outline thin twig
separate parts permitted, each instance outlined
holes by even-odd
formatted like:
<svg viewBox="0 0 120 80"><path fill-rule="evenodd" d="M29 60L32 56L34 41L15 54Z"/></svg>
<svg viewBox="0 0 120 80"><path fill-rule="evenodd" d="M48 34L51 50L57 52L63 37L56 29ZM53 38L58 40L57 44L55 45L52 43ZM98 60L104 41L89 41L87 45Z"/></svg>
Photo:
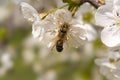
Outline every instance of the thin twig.
<svg viewBox="0 0 120 80"><path fill-rule="evenodd" d="M94 0L84 0L84 1L89 3L97 9L99 7L100 7L99 3L98 3Z"/></svg>
<svg viewBox="0 0 120 80"><path fill-rule="evenodd" d="M79 7L86 2L84 1L86 0L80 0L79 4L77 4L79 5L75 7L72 11L72 16L74 16L78 8Z"/></svg>

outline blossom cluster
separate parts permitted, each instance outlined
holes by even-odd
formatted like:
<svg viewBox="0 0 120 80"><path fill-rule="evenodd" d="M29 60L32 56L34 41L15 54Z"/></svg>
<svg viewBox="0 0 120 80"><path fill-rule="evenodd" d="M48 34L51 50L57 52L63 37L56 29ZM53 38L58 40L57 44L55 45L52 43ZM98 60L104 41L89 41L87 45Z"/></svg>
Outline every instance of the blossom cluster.
<svg viewBox="0 0 120 80"><path fill-rule="evenodd" d="M101 41L111 50L107 53L109 54L104 58L98 59L96 59L95 63L96 61L96 64L100 66L100 70L101 74L102 74L108 78L106 79L113 80L120 80L120 72L119 74L120 70L119 72L120 68L119 69L120 60L119 62L120 56L119 50L120 48L120 1L118 0L106 0L106 4L102 6L99 7L96 12L95 17L96 24L103 27L103 30L101 32Z"/></svg>
<svg viewBox="0 0 120 80"><path fill-rule="evenodd" d="M48 43L48 48L49 46L52 50L53 49L55 45L56 45L58 40L60 40L59 38L63 37L64 35L66 36L62 39L65 44L66 45L70 45L70 47L79 47L81 43L82 45L86 40L91 41L93 39L93 35L96 34L95 30L94 30L90 24L83 23L82 20L75 18L74 19L71 13L71 12L66 9L58 9L50 13L46 16L43 16L46 18L42 19L44 18L40 15L38 13L32 6L24 2L22 2L21 5L21 9L24 16L24 18L25 18L32 21L33 22L32 27L32 33L35 38L39 38L40 41L44 40L47 45ZM66 27L66 33L62 33L62 31L59 31L62 29L61 26L66 26L69 28L67 29ZM81 16L76 13L75 16L76 17ZM58 36L61 34L62 34L62 36ZM93 31L93 34L92 33Z"/></svg>
<svg viewBox="0 0 120 80"><path fill-rule="evenodd" d="M79 48L81 44L82 45L87 43L85 42L91 42L94 40L95 40L97 33L95 29L89 23L85 23L82 19L81 15L82 13L81 9L79 7L75 12L70 11L66 8L60 8L54 9L45 13L43 16L42 13L38 13L36 9L31 6L30 4L23 2L19 5L21 5L21 10L24 17L26 19L32 22L32 33L34 38L38 38L41 42L41 44L46 46L47 45L52 51L56 46L56 50L60 53L62 49L65 48L64 50L70 50L66 48L70 47ZM101 32L101 40L103 43L103 44L107 46L110 50L108 53L109 54L105 56L105 58L100 59L96 59L95 62L99 67L100 65L100 72L110 80L119 80L120 78L120 64L120 55L119 51L120 47L120 1L118 0L106 0L104 5L102 5L96 10L95 15L95 21L96 25L104 27L103 28L103 30Z"/></svg>

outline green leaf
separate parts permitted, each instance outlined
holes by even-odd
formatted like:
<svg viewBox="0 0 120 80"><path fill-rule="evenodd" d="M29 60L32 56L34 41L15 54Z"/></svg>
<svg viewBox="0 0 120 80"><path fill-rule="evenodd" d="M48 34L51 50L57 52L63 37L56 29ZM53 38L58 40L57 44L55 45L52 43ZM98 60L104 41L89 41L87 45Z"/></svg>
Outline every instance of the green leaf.
<svg viewBox="0 0 120 80"><path fill-rule="evenodd" d="M75 8L73 7L77 7L80 2L80 0L63 0L64 3L68 3L69 4L69 8L67 8L71 11Z"/></svg>
<svg viewBox="0 0 120 80"><path fill-rule="evenodd" d="M77 4L81 1L79 0L63 0L64 3L67 3L72 4L70 3L74 4Z"/></svg>

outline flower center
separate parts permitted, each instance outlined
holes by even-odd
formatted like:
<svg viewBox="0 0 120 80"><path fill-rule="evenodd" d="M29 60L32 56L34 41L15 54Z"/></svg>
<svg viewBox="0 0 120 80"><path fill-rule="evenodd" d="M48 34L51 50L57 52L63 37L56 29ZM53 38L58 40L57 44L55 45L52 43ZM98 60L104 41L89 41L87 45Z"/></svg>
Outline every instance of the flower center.
<svg viewBox="0 0 120 80"><path fill-rule="evenodd" d="M109 61L110 63L114 65L116 62L120 61L120 58L116 59L114 59L110 58Z"/></svg>
<svg viewBox="0 0 120 80"><path fill-rule="evenodd" d="M117 25L120 25L120 20L118 20L113 24Z"/></svg>
<svg viewBox="0 0 120 80"><path fill-rule="evenodd" d="M109 61L111 64L115 64L115 60L111 58L110 57Z"/></svg>

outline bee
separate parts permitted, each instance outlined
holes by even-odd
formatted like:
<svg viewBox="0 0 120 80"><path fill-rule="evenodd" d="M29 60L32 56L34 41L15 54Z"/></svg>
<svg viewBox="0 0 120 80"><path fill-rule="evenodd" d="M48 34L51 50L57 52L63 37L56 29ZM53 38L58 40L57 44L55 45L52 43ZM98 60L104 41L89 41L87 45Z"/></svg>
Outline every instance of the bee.
<svg viewBox="0 0 120 80"><path fill-rule="evenodd" d="M69 29L69 24L65 23L62 25L61 25L59 30L58 31L58 36L57 34L58 40L56 42L56 49L59 53L60 52L63 50L63 44L67 39L67 33Z"/></svg>

